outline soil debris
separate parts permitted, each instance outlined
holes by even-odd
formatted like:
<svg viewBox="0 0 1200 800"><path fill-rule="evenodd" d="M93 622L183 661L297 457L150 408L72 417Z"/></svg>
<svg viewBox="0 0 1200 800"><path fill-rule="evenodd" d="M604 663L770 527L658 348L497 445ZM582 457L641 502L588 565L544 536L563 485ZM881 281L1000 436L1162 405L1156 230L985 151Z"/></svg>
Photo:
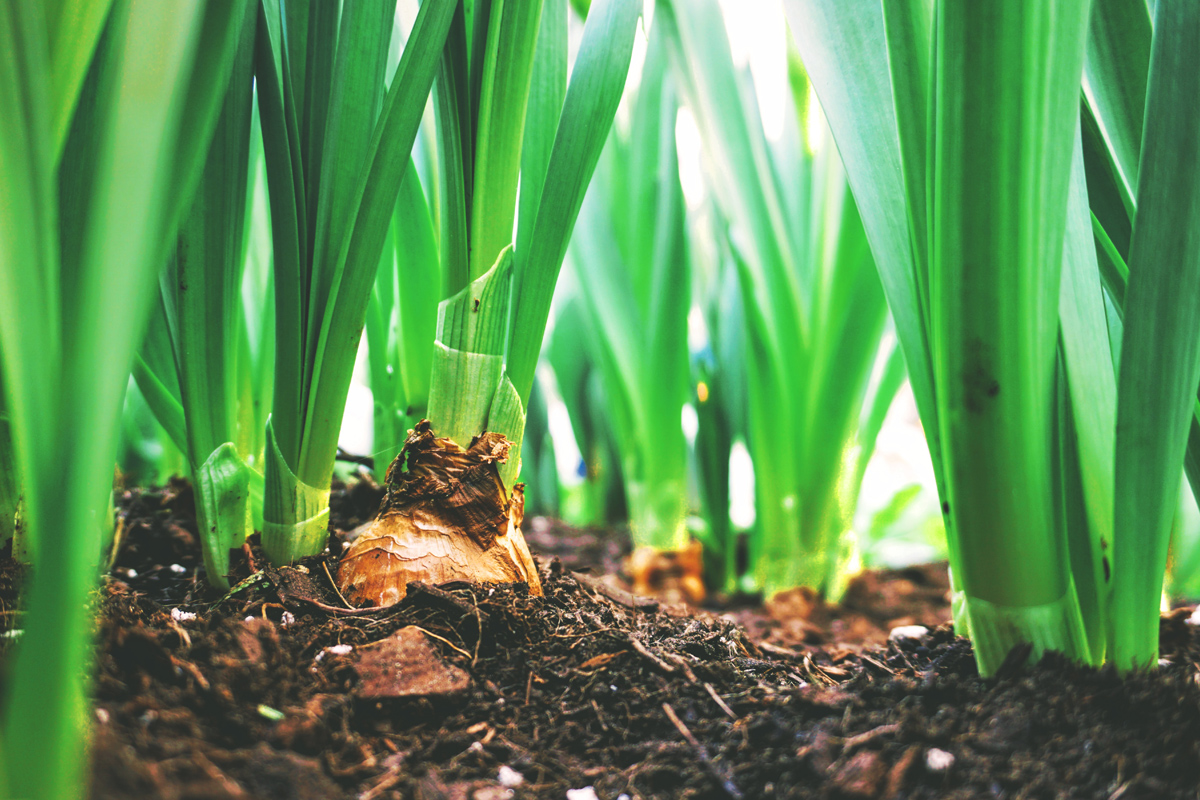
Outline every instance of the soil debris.
<svg viewBox="0 0 1200 800"><path fill-rule="evenodd" d="M1038 667L985 681L976 673L969 645L944 624L939 568L870 575L853 607L825 609L813 643L779 635L786 624L762 609L715 612L619 603L554 560L541 566L545 597L532 597L524 584L412 586L398 605L364 612L345 609L320 558L287 570L262 569L253 545L238 563L243 588L224 597L204 584L197 552L177 546L190 528L177 487L127 494L122 503L130 538L100 594L92 773L94 798L467 798L622 798L820 798L824 800L920 800L936 798L1195 798L1200 779L1200 628L1187 623L1190 607L1162 618L1162 669L1121 679L1111 670L1085 669L1051 653ZM1 627L19 630L20 611L5 592L19 571L9 559L0 564ZM878 644L839 639L838 621L867 628ZM887 641L888 631L905 623L928 627L926 636ZM0 668L14 644L0 638Z"/></svg>

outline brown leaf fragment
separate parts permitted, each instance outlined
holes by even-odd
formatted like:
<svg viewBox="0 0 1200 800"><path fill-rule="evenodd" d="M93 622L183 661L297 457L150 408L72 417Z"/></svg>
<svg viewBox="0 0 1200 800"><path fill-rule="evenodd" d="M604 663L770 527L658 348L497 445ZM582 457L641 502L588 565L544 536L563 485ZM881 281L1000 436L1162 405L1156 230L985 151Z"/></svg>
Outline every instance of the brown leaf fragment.
<svg viewBox="0 0 1200 800"><path fill-rule="evenodd" d="M832 782L836 791L845 798L865 799L874 798L878 795L881 784L888 770L877 751L864 750L857 753L839 769Z"/></svg>
<svg viewBox="0 0 1200 800"><path fill-rule="evenodd" d="M355 668L360 678L357 693L360 698L370 700L432 698L450 698L464 693L470 685L470 677L465 671L443 660L424 632L415 626L409 626L401 629L385 640L357 648L358 659Z"/></svg>

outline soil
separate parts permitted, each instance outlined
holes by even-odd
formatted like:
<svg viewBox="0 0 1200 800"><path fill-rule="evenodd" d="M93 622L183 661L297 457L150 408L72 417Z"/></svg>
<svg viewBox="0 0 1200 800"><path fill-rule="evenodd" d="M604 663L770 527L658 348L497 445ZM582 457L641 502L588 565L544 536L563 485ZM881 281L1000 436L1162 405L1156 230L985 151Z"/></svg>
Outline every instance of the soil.
<svg viewBox="0 0 1200 800"><path fill-rule="evenodd" d="M271 569L250 546L237 563L243 582L223 598L204 581L187 484L160 489L127 491L120 504L126 540L98 595L92 797L97 798L409 798L423 800L710 798L1108 798L1197 798L1200 776L1200 635L1183 608L1162 618L1162 669L1121 680L1110 670L1081 669L1052 654L1036 667L979 679L969 645L947 625L945 565L860 576L840 607L827 608L799 591L757 605L744 598L718 599L702 610L628 595L616 576L625 547L619 533L569 530L545 521L530 524L530 546L540 556L545 598L530 598L523 586L413 585L402 604L380 612L347 610L329 580L336 561L313 558L294 568ZM333 524L342 533L369 519L378 491L362 484L334 495ZM11 629L20 570L7 558L0 566L0 628ZM927 625L924 636L887 641L892 626Z"/></svg>

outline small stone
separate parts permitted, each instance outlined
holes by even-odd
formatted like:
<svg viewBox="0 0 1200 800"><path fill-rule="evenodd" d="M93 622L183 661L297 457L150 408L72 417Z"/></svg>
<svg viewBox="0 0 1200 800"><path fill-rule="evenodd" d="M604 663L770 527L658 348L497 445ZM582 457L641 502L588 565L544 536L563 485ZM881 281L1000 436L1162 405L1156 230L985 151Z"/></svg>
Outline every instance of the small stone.
<svg viewBox="0 0 1200 800"><path fill-rule="evenodd" d="M101 724L107 724L110 720L110 714L105 708L95 708L95 714L97 721Z"/></svg>
<svg viewBox="0 0 1200 800"><path fill-rule="evenodd" d="M293 625L295 622L295 618L293 614L288 611L284 611L281 616L281 626L286 627Z"/></svg>
<svg viewBox="0 0 1200 800"><path fill-rule="evenodd" d="M499 768L497 780L503 787L512 788L522 785L524 782L524 778L523 774L506 765L504 765Z"/></svg>
<svg viewBox="0 0 1200 800"><path fill-rule="evenodd" d="M952 753L936 748L932 748L927 751L925 758L926 768L931 772L938 773L948 771L955 762L955 757Z"/></svg>
<svg viewBox="0 0 1200 800"><path fill-rule="evenodd" d="M889 641L894 642L899 642L905 640L911 640L920 641L924 639L929 635L929 631L927 627L919 625L906 625L893 628L889 634Z"/></svg>
<svg viewBox="0 0 1200 800"><path fill-rule="evenodd" d="M173 573L177 575L181 575L187 573L187 568L177 563L169 565L169 570Z"/></svg>
<svg viewBox="0 0 1200 800"><path fill-rule="evenodd" d="M566 800L599 800L597 795L593 786L587 786L579 789L569 789L566 793Z"/></svg>
<svg viewBox="0 0 1200 800"><path fill-rule="evenodd" d="M1200 625L1200 606L1197 606L1190 616L1185 620L1186 624L1193 625Z"/></svg>
<svg viewBox="0 0 1200 800"><path fill-rule="evenodd" d="M343 656L347 655L353 651L353 646L349 644L340 644L331 646L325 648L316 655L314 661L321 662L326 655Z"/></svg>
<svg viewBox="0 0 1200 800"><path fill-rule="evenodd" d="M471 796L471 800L509 800L513 797L514 793L511 789L498 786L484 786L475 789Z"/></svg>
<svg viewBox="0 0 1200 800"><path fill-rule="evenodd" d="M1166 668L1172 666L1172 662L1168 659L1164 658L1160 658L1157 663L1159 668Z"/></svg>
<svg viewBox="0 0 1200 800"><path fill-rule="evenodd" d="M171 618L177 622L193 621L197 619L197 615L192 612L184 611L177 607L171 609L170 614Z"/></svg>

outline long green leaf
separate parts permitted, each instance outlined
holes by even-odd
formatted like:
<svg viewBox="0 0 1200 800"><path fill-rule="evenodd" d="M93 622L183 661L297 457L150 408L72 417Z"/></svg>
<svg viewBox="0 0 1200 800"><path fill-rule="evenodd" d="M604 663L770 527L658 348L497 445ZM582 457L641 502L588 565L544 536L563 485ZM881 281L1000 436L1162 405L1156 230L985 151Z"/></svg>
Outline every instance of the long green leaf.
<svg viewBox="0 0 1200 800"><path fill-rule="evenodd" d="M1195 68L1200 46L1200 5L1180 0L1159 0L1156 10L1137 186L1137 211L1131 244L1118 394L1112 638L1113 659L1120 669L1148 667L1156 663L1158 636L1157 611L1176 497L1175 490L1200 376L1200 294L1194 290L1200 281L1200 156L1194 144L1200 139L1200 73Z"/></svg>
<svg viewBox="0 0 1200 800"><path fill-rule="evenodd" d="M559 120L536 215L529 223L533 227L528 252L515 252L514 296L515 300L509 337L507 370L523 403L528 401L555 284L582 201L604 143L623 90L631 56L642 0L599 0L590 11Z"/></svg>

